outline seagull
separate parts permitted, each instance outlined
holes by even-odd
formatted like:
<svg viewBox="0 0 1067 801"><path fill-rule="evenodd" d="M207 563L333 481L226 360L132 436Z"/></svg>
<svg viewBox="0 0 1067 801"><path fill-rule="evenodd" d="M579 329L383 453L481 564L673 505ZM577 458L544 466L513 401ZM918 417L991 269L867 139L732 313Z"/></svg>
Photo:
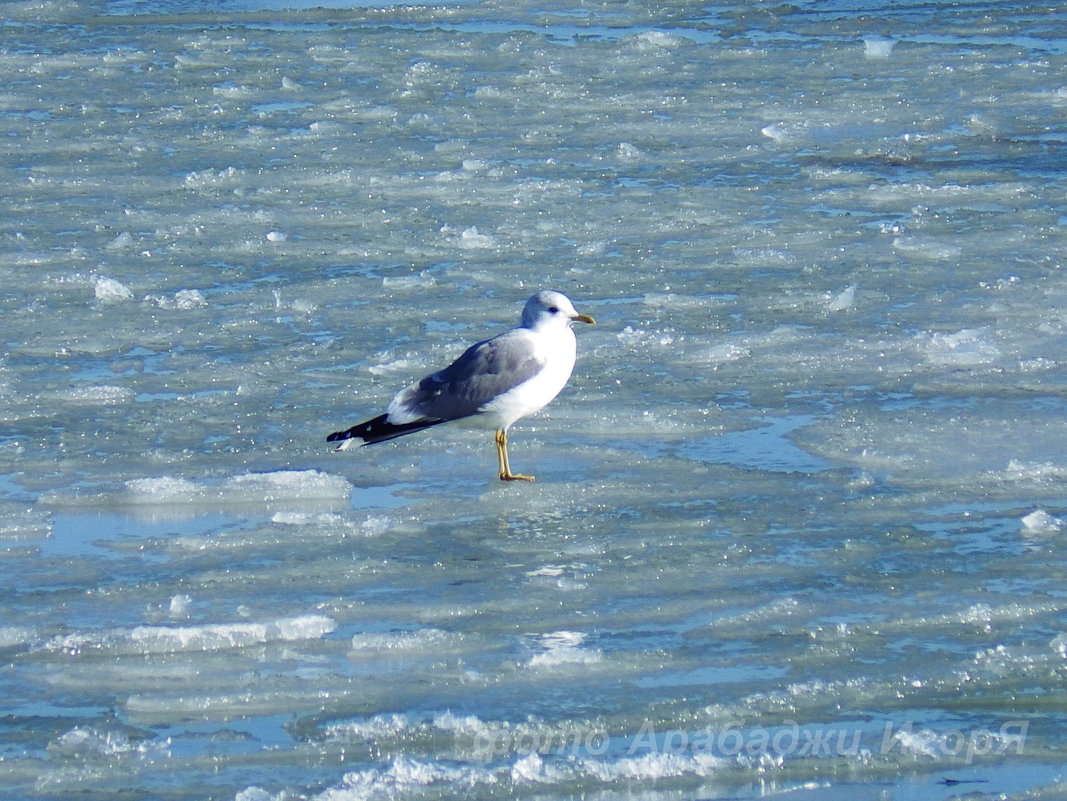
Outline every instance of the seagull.
<svg viewBox="0 0 1067 801"><path fill-rule="evenodd" d="M519 326L471 346L449 366L429 375L398 393L383 414L327 437L327 442L341 442L336 450L346 450L359 440L363 446L386 441L447 422L494 431L500 479L504 481L533 481L534 477L512 473L507 452L507 430L518 420L539 411L556 397L570 378L576 358L576 339L571 327L574 322L596 324L592 317L577 312L569 299L559 291L542 290L531 297L524 306Z"/></svg>

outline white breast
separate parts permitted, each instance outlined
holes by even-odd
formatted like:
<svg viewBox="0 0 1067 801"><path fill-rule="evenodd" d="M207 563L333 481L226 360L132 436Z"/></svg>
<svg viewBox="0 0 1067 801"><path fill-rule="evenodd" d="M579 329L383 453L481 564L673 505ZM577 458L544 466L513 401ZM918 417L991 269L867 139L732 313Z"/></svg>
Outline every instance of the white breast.
<svg viewBox="0 0 1067 801"><path fill-rule="evenodd" d="M531 340L534 344L537 355L545 359L545 367L536 375L486 404L482 413L469 421L485 428L506 429L519 419L539 411L557 396L570 378L576 360L576 337L568 326L561 326L531 333Z"/></svg>

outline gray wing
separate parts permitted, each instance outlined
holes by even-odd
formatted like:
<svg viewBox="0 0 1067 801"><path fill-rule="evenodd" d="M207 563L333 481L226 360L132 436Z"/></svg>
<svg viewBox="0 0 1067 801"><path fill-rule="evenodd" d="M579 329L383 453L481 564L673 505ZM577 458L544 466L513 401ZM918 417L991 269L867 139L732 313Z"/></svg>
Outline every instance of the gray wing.
<svg viewBox="0 0 1067 801"><path fill-rule="evenodd" d="M545 359L536 357L525 332L518 329L475 344L469 348L449 366L430 375L398 394L389 407L390 422L406 422L418 420L453 420L477 414L485 404L536 375L545 365Z"/></svg>

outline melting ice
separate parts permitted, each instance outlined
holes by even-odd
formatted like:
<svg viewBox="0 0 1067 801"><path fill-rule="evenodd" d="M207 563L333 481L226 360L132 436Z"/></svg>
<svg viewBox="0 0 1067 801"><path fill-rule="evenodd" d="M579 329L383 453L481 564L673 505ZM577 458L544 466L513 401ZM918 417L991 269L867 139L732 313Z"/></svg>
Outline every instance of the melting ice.
<svg viewBox="0 0 1067 801"><path fill-rule="evenodd" d="M0 23L0 336L0 782L6 798L235 799L757 797L845 798L1061 795L1067 628L1062 532L1067 513L1065 198L1066 15L1047 4L557 4L406 6L194 0L6 2ZM525 299L542 286L565 290L599 325L582 331L572 384L549 409L512 429L511 460L537 484L501 487L486 436L447 428L338 456L324 435L380 411L399 387L454 358L465 345L513 325Z"/></svg>

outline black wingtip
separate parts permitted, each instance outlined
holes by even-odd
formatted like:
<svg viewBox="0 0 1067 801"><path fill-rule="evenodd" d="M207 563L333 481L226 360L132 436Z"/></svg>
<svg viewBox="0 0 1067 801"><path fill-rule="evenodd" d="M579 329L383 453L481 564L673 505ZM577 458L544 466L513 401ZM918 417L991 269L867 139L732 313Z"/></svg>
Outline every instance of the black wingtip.
<svg viewBox="0 0 1067 801"><path fill-rule="evenodd" d="M336 442L351 439L362 439L364 445L372 444L385 441L428 428L445 421L433 419L400 424L388 423L388 414L384 414L345 430L332 433L327 436L326 442Z"/></svg>

